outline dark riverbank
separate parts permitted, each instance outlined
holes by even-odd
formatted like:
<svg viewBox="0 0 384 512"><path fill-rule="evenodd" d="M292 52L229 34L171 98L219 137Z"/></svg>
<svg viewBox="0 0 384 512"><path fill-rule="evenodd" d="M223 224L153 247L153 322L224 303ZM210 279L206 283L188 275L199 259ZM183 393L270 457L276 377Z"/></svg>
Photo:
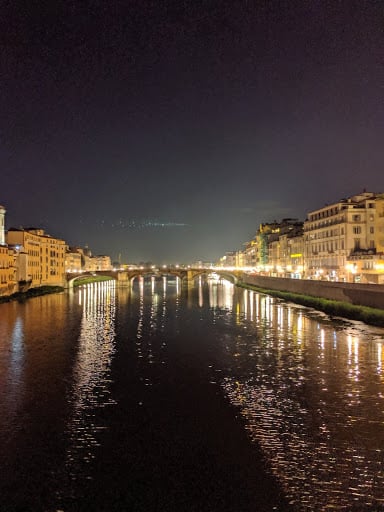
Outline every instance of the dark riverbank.
<svg viewBox="0 0 384 512"><path fill-rule="evenodd" d="M0 297L0 304L9 302L13 301L17 301L22 302L30 298L51 294L56 293L60 293L64 291L64 287L58 286L44 286L40 287L32 288L24 292L17 292L8 296Z"/></svg>
<svg viewBox="0 0 384 512"><path fill-rule="evenodd" d="M0 304L15 301L23 302L30 298L42 296L57 293L61 293L65 291L65 288L61 286L42 286L28 289L24 292L17 292L10 295L0 297ZM87 276L79 279L74 282L73 286L76 287L91 283L108 281L112 278L101 276Z"/></svg>
<svg viewBox="0 0 384 512"><path fill-rule="evenodd" d="M384 327L384 310L362 306L354 305L349 303L301 294L264 288L250 284L241 282L238 286L276 297L325 312L331 316L344 317L349 319L361 321L367 324L382 327Z"/></svg>

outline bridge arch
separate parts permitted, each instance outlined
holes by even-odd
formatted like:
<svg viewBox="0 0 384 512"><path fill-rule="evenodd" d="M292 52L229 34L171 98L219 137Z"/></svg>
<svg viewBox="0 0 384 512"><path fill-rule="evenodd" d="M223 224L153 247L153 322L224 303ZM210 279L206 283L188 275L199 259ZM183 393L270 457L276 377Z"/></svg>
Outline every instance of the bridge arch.
<svg viewBox="0 0 384 512"><path fill-rule="evenodd" d="M133 270L128 272L129 278L129 282L132 284L134 280L138 277L152 276L157 278L167 276L179 277L182 280L187 277L187 271L180 270L166 269L152 269L144 270L139 269Z"/></svg>
<svg viewBox="0 0 384 512"><path fill-rule="evenodd" d="M67 288L72 289L75 282L90 277L97 277L108 278L105 280L113 280L118 281L119 279L117 273L112 271L100 271L96 272L92 272L74 273L67 273L66 276L67 284ZM96 280L95 280L95 282L101 282Z"/></svg>
<svg viewBox="0 0 384 512"><path fill-rule="evenodd" d="M189 271L188 279L193 280L202 275L207 275L215 273L224 279L225 279L233 283L233 284L237 284L239 280L238 276L237 276L233 273L229 271L222 271L218 269L195 269Z"/></svg>

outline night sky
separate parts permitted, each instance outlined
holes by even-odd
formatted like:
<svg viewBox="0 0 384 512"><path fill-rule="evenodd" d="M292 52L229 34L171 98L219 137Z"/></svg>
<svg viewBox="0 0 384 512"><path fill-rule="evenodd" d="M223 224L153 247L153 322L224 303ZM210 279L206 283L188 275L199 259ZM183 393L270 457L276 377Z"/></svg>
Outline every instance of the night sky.
<svg viewBox="0 0 384 512"><path fill-rule="evenodd" d="M345 0L221 1L184 0L58 1L21 2L4 0L1 4L0 34L1 50L0 117L0 203L7 207L6 227L38 226L74 245L88 245L94 254L108 254L125 262L151 261L177 263L215 260L227 251L238 249L253 236L260 223L291 216L304 220L308 211L364 190L384 192L384 1Z"/></svg>

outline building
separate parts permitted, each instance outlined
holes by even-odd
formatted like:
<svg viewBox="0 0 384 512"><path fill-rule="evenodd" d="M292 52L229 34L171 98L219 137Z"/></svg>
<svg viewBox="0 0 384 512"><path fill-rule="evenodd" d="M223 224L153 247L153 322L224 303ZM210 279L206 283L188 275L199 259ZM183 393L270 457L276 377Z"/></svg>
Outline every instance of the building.
<svg viewBox="0 0 384 512"><path fill-rule="evenodd" d="M65 272L71 273L82 272L83 267L83 263L82 256L81 252L76 248L68 247L65 256Z"/></svg>
<svg viewBox="0 0 384 512"><path fill-rule="evenodd" d="M246 265L246 256L245 251L239 250L240 251L236 251L235 258L235 267L238 268L244 268Z"/></svg>
<svg viewBox="0 0 384 512"><path fill-rule="evenodd" d="M236 251L230 251L225 253L225 255L221 257L217 263L217 266L229 268L235 268L236 266Z"/></svg>
<svg viewBox="0 0 384 512"><path fill-rule="evenodd" d="M10 295L18 290L16 283L16 276L15 255L13 250L8 247L5 240L5 217L6 209L2 206L0 206L0 296Z"/></svg>
<svg viewBox="0 0 384 512"><path fill-rule="evenodd" d="M245 248L244 249L245 266L249 268L255 269L257 264L257 242L256 238L253 238L253 239L249 241L244 244Z"/></svg>
<svg viewBox="0 0 384 512"><path fill-rule="evenodd" d="M368 249L361 248L350 253L346 259L346 265L348 280L365 283L374 284L384 284L384 194L378 194L375 198L375 204L373 210L374 220L373 227L371 221L368 227L370 234L373 235L374 245L372 244L372 240L369 240L369 245Z"/></svg>
<svg viewBox="0 0 384 512"><path fill-rule="evenodd" d="M10 249L5 244L0 246L0 296L10 295L18 290L16 282L16 271L14 251Z"/></svg>
<svg viewBox="0 0 384 512"><path fill-rule="evenodd" d="M43 229L30 228L24 229L10 228L6 235L6 240L8 244L15 252L15 258L17 270L16 277L19 285L25 285L29 287L37 287L46 285L51 286L56 285L63 286L65 282L65 259L66 245L65 241L52 237L45 233Z"/></svg>
<svg viewBox="0 0 384 512"><path fill-rule="evenodd" d="M256 245L257 249L256 256L256 267L262 272L270 275L283 277L292 272L286 268L292 265L292 263L288 249L288 240L294 237L301 236L303 227L303 222L293 218L284 218L281 222L277 222L261 224L256 234Z"/></svg>
<svg viewBox="0 0 384 512"><path fill-rule="evenodd" d="M304 256L305 252L304 247L304 241L303 228L301 228L301 233L294 234L293 233L291 237L287 238L287 250L286 265L287 277L296 278L305 278L305 261Z"/></svg>
<svg viewBox="0 0 384 512"><path fill-rule="evenodd" d="M310 212L304 224L305 262L305 271L308 278L348 281L356 281L355 266L346 260L353 256L357 257L376 253L376 244L378 240L378 233L375 234L375 226L377 226L376 207L377 196L369 191L362 193Z"/></svg>
<svg viewBox="0 0 384 512"><path fill-rule="evenodd" d="M93 257L95 261L96 270L99 271L108 271L112 270L112 265L110 256L104 255L98 255Z"/></svg>

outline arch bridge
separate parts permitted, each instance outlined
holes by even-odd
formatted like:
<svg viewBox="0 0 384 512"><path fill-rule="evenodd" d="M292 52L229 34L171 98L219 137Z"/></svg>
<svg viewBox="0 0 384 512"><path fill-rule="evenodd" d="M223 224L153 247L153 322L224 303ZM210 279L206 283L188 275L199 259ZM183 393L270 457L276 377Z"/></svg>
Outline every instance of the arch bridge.
<svg viewBox="0 0 384 512"><path fill-rule="evenodd" d="M243 273L240 271L229 271L217 269L205 268L193 268L157 267L155 268L149 268L125 270L107 270L77 273L66 273L67 288L72 288L75 281L89 277L106 277L117 281L118 284L127 286L131 284L134 279L138 277L150 276L159 277L170 275L180 278L182 283L191 284L198 277L215 273L224 279L226 279L236 284L241 278Z"/></svg>

